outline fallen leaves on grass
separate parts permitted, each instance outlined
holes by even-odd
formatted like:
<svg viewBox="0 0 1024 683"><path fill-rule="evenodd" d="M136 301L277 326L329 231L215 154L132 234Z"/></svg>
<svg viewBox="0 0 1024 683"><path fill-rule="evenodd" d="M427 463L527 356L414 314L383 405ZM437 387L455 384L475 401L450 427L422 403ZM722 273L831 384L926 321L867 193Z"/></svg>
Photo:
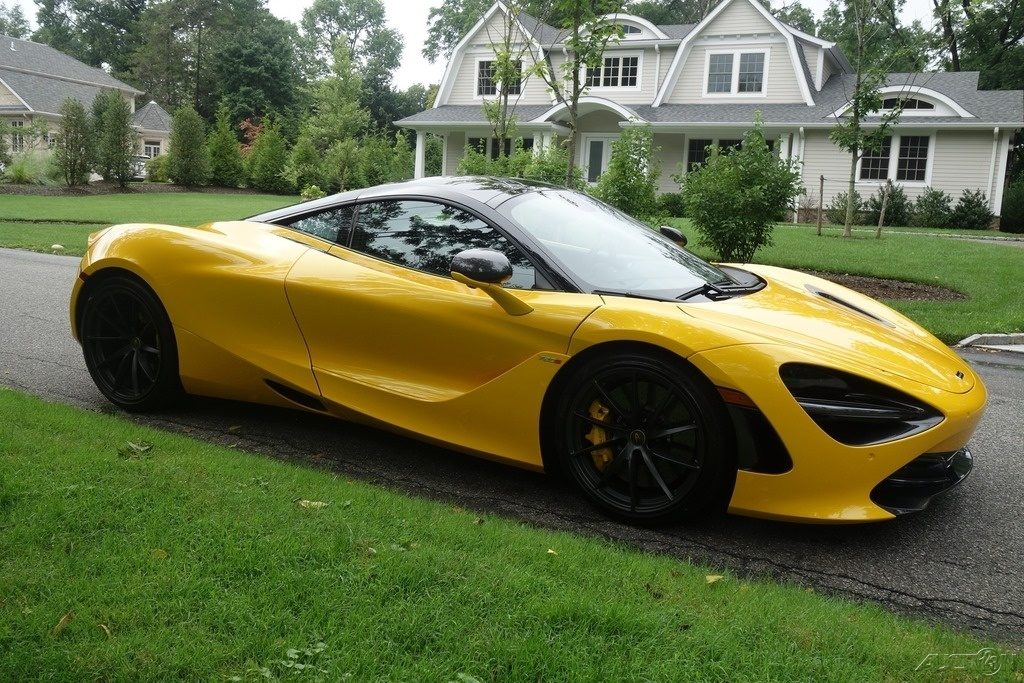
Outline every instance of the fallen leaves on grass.
<svg viewBox="0 0 1024 683"><path fill-rule="evenodd" d="M108 639L112 637L112 632L109 626L105 624L101 623L97 625L105 634Z"/></svg>
<svg viewBox="0 0 1024 683"><path fill-rule="evenodd" d="M559 554L553 549L548 548L547 553L550 556L556 556Z"/></svg>
<svg viewBox="0 0 1024 683"><path fill-rule="evenodd" d="M118 454L121 458L129 460L135 460L149 457L154 447L152 443L144 441L128 441L126 445L118 449Z"/></svg>
<svg viewBox="0 0 1024 683"><path fill-rule="evenodd" d="M297 505L302 508L307 509L322 509L328 507L329 503L322 501L315 501L303 499L297 500Z"/></svg>
<svg viewBox="0 0 1024 683"><path fill-rule="evenodd" d="M723 580L725 576L719 575L706 575L705 580L708 585L713 585Z"/></svg>
<svg viewBox="0 0 1024 683"><path fill-rule="evenodd" d="M52 630L51 635L55 638L59 637L67 627L74 619L74 612L69 611L61 618Z"/></svg>
<svg viewBox="0 0 1024 683"><path fill-rule="evenodd" d="M168 558L168 554L166 550L159 548L152 550L151 555L155 558L160 560L164 560Z"/></svg>

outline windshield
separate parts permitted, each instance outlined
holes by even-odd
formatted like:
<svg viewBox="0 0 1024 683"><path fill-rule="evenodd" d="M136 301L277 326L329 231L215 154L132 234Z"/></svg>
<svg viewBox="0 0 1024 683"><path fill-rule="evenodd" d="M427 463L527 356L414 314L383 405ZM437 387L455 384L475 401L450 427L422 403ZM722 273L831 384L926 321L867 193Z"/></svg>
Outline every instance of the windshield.
<svg viewBox="0 0 1024 683"><path fill-rule="evenodd" d="M661 298L673 298L708 284L732 284L730 278L721 270L707 263L629 216L582 193L554 189L528 193L499 206L499 211L514 221L546 249L553 258L572 276L591 291L624 293Z"/></svg>

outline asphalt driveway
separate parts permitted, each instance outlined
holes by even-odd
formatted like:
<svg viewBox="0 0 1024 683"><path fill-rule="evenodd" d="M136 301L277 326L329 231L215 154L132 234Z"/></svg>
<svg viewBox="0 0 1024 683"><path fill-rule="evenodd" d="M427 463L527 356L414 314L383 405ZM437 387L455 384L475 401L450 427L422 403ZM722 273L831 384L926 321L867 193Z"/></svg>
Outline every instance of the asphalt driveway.
<svg viewBox="0 0 1024 683"><path fill-rule="evenodd" d="M545 527L604 537L649 550L733 570L746 576L767 576L850 597L877 601L894 609L981 633L1014 644L1024 644L1024 437L1024 356L975 352L967 357L987 381L991 396L990 410L973 443L977 469L961 487L940 498L925 513L884 524L848 527L803 526L729 517L685 527L639 529L611 522L594 513L575 493L546 477L471 458L370 429L295 412L197 399L175 411L140 420L145 423L284 459L301 461L343 474L462 506L514 517ZM0 383L46 398L95 410L110 410L84 370L80 349L69 335L66 307L78 259L0 250Z"/></svg>

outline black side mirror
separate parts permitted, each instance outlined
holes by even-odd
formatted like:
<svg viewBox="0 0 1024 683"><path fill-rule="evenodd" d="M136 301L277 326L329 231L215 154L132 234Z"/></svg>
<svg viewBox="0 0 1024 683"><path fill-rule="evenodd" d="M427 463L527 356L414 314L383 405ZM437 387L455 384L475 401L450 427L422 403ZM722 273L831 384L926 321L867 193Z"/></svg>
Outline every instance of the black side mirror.
<svg viewBox="0 0 1024 683"><path fill-rule="evenodd" d="M499 251L488 249L469 249L458 253L453 259L450 267L451 273L460 275L472 282L499 285L503 284L513 276L513 269L507 256Z"/></svg>
<svg viewBox="0 0 1024 683"><path fill-rule="evenodd" d="M688 243L687 237L680 231L674 227L666 226L661 226L659 232L665 237L682 247L686 247Z"/></svg>

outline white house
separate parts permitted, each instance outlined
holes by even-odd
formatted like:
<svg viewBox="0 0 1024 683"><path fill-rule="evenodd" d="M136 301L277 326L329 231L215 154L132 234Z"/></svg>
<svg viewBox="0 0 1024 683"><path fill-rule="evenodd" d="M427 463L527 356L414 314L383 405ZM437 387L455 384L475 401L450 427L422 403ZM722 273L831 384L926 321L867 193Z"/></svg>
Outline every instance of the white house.
<svg viewBox="0 0 1024 683"><path fill-rule="evenodd" d="M819 176L826 176L825 203L843 188L849 176L850 156L829 141L829 132L848 105L854 77L849 61L834 44L781 23L756 0L724 0L696 25L656 25L636 16L618 15L607 18L623 27L623 38L608 45L601 67L587 70L588 89L582 100L577 161L592 182L607 168L611 143L627 125L651 125L663 162L661 191L679 191L670 175L702 160L710 142L725 146L739 140L760 111L768 137L777 142L781 155L798 160L811 198L817 200ZM886 86L886 105L908 100L887 147L862 159L857 168L858 192L869 196L890 178L913 198L929 185L958 197L964 189L985 191L994 213L999 214L1011 138L1024 124L1024 92L978 90L978 72L940 73L891 73ZM453 175L468 145L498 155L481 103L497 91L489 70L494 51L506 21L515 21L514 34L526 47L524 69L542 59L559 73L567 55L558 30L524 14L512 18L498 1L457 46L446 69L434 107L396 123L417 132L417 173L422 176L426 132L444 138L443 174ZM540 148L556 135L565 136L565 111L541 79L529 76L519 83L514 97L518 131L527 147Z"/></svg>
<svg viewBox="0 0 1024 683"><path fill-rule="evenodd" d="M106 90L116 91L128 102L133 114L133 125L138 137L138 154L149 158L168 151L170 134L170 115L153 101L136 110L136 99L142 92L116 79L101 69L91 67L49 46L25 40L0 36L0 119L12 126L11 147L15 153L22 151L25 145L25 137L16 130L39 121L44 121L51 131L55 131L60 118L59 111L64 100L69 97L77 99L88 109L99 92Z"/></svg>

